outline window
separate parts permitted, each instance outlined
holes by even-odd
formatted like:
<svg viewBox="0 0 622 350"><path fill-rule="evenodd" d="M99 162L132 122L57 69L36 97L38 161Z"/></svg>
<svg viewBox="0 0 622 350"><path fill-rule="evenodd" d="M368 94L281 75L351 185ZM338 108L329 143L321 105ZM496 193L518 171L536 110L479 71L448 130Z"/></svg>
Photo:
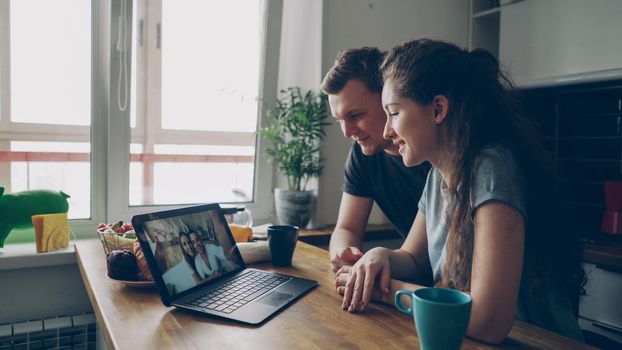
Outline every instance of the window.
<svg viewBox="0 0 622 350"><path fill-rule="evenodd" d="M71 194L69 215L74 231L93 237L93 223L116 220L128 220L136 213L188 204L210 202L245 202L258 219L268 219L272 213L270 195L272 172L263 155L257 135L263 100L275 100L280 35L280 2L248 0L228 1L216 4L199 0L117 1L50 0L0 0L0 184L8 193L37 188L60 190Z"/></svg>
<svg viewBox="0 0 622 350"><path fill-rule="evenodd" d="M139 121L132 129L132 140L142 151L130 154L130 167L129 204L133 206L213 202L246 202L254 200L254 184L259 82L262 31L261 2L244 0L221 2L216 8L213 3L198 0L137 1L133 46L136 53L133 95L135 108L130 119Z"/></svg>

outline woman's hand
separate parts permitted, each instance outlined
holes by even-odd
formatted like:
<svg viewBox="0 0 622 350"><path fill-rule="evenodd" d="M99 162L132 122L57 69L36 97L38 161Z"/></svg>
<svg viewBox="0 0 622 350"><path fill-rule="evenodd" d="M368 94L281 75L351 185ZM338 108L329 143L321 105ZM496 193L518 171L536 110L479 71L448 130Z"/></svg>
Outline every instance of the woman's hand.
<svg viewBox="0 0 622 350"><path fill-rule="evenodd" d="M337 273L335 277L335 285L337 292L341 295L345 295L345 286L349 277L352 266L344 265ZM371 297L371 301L383 302L384 303L389 303L387 298L388 294L382 292L380 289L378 284L375 284L372 293Z"/></svg>
<svg viewBox="0 0 622 350"><path fill-rule="evenodd" d="M344 296L342 306L343 309L353 312L359 309L363 310L368 305L370 300L383 300L382 296L389 293L390 279L390 264L389 255L391 251L386 248L378 247L369 251L351 267L347 266L343 266L336 274L336 278L335 282L339 292L340 282L344 278L343 274L348 273L343 292ZM379 275L379 286L374 282Z"/></svg>

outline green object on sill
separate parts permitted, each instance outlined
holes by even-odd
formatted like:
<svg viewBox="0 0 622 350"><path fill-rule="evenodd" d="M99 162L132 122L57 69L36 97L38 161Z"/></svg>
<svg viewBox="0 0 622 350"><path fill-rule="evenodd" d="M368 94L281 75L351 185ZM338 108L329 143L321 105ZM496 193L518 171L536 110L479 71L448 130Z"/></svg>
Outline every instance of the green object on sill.
<svg viewBox="0 0 622 350"><path fill-rule="evenodd" d="M0 248L4 246L5 239L13 229L23 229L32 227L32 216L42 214L66 213L68 210L68 204L67 200L70 196L61 191L37 190L24 191L11 194L4 194L4 187L0 187Z"/></svg>
<svg viewBox="0 0 622 350"><path fill-rule="evenodd" d="M33 227L29 228L14 228L4 242L5 245L11 244L30 243L35 242L35 232Z"/></svg>

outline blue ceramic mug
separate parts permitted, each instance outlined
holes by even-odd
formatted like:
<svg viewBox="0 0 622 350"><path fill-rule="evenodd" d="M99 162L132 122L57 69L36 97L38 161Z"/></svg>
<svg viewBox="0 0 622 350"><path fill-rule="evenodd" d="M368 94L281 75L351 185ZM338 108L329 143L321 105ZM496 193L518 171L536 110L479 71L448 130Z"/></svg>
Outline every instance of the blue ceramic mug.
<svg viewBox="0 0 622 350"><path fill-rule="evenodd" d="M442 350L460 349L469 321L472 302L472 298L467 294L457 290L444 288L422 288L414 291L402 289L395 294L395 304L398 310L409 315L413 315L420 343L422 349L427 350L444 349ZM402 294L410 298L412 307L405 307L401 301Z"/></svg>

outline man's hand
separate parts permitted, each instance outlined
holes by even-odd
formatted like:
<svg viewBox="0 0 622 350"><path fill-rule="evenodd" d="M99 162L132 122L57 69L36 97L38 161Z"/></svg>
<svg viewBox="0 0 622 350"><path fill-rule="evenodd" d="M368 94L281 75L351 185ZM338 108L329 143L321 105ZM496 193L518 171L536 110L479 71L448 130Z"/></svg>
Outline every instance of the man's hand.
<svg viewBox="0 0 622 350"><path fill-rule="evenodd" d="M348 279L349 278L350 270L353 266L344 265L336 272L335 277L335 286L337 291L340 295L344 295L345 290L345 286Z"/></svg>
<svg viewBox="0 0 622 350"><path fill-rule="evenodd" d="M364 254L360 250L359 248L351 246L347 246L349 247L344 247L337 250L337 254L331 257L332 272L335 273L344 265L351 266L355 264Z"/></svg>

